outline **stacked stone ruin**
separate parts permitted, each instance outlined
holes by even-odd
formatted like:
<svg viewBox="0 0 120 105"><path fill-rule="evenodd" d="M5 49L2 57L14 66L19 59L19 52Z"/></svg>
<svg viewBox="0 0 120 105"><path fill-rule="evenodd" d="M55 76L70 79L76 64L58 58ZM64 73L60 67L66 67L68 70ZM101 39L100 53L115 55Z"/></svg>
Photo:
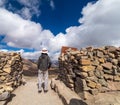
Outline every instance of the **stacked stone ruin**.
<svg viewBox="0 0 120 105"><path fill-rule="evenodd" d="M0 52L0 95L5 92L11 92L17 87L21 84L22 80L22 70L23 66L22 59L20 55L20 54L12 52L9 53L5 52Z"/></svg>
<svg viewBox="0 0 120 105"><path fill-rule="evenodd" d="M74 91L81 96L85 96L86 93L90 93L92 95L97 95L98 93L111 91L116 90L114 91L120 90L120 51L120 47L109 46L105 46L105 47L96 48L90 47L74 51L70 49L66 50L66 53L61 53L60 57L59 58L59 79L63 81L70 89Z"/></svg>

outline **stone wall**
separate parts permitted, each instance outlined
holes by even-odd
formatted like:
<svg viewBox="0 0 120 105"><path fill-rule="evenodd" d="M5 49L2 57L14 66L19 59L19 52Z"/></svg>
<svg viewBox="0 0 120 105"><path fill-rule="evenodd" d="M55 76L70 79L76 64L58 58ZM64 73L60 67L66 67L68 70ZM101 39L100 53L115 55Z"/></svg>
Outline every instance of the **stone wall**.
<svg viewBox="0 0 120 105"><path fill-rule="evenodd" d="M66 50L66 53L62 53L59 58L59 79L63 81L70 89L74 91L81 96L85 96L85 94L97 95L98 93L111 91L116 90L114 91L120 90L120 47L118 48L111 46L104 46L106 47L96 48L90 47L75 51L74 51L70 49Z"/></svg>
<svg viewBox="0 0 120 105"><path fill-rule="evenodd" d="M22 59L20 55L20 54L12 52L10 53L4 52L0 52L0 95L5 92L12 92L15 88L21 84L22 78L22 70L23 66Z"/></svg>

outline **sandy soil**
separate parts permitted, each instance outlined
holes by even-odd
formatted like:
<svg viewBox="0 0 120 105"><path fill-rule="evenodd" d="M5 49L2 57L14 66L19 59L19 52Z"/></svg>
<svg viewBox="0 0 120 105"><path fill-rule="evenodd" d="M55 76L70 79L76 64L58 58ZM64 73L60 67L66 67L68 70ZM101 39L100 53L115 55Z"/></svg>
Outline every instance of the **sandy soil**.
<svg viewBox="0 0 120 105"><path fill-rule="evenodd" d="M19 87L15 90L11 96L11 97L8 101L4 102L0 102L0 105L63 105L61 100L59 98L57 94L49 87L49 91L46 93L45 94L43 90L42 93L38 93L37 82L37 77L25 77L26 82L27 82L26 84ZM49 82L50 84L50 80L49 78Z"/></svg>

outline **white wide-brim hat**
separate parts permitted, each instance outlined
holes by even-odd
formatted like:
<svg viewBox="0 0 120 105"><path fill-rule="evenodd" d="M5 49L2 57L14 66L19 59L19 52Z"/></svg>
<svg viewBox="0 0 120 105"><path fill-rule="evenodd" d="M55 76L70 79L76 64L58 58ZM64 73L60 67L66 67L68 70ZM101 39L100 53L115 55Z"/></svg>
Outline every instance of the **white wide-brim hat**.
<svg viewBox="0 0 120 105"><path fill-rule="evenodd" d="M46 48L42 48L41 53L48 53L48 50Z"/></svg>

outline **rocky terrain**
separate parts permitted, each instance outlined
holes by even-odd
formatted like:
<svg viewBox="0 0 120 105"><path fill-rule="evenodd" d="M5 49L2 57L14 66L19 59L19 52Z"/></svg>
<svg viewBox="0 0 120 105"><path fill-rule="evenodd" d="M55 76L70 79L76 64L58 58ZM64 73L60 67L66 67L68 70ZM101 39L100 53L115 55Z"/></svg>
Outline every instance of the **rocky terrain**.
<svg viewBox="0 0 120 105"><path fill-rule="evenodd" d="M37 89L37 66L33 61L22 58L21 57L19 53L7 53L1 52L0 55L0 89L0 99L4 100L5 101L0 101L0 105L21 105L25 104L34 105L40 105L38 104L45 105L51 105L51 103L54 105L63 105L61 104L68 105L120 105L120 91L119 93L120 87L120 48L118 48L111 46L104 46L106 47L96 48L90 47L78 50L77 49L73 50L69 48L62 53L61 54L59 58L59 69L58 66L52 67L49 71L49 81L50 85L53 90L52 91L49 87L49 91L48 94L41 93L43 94L38 94ZM20 84L22 84L25 79L26 84L24 86ZM53 98L48 97L50 96L51 94ZM24 97L26 100L28 101L24 101ZM53 80L52 82L50 81ZM60 98L57 97L59 96ZM4 98L7 97L6 99ZM62 99L62 104L61 102Z"/></svg>

